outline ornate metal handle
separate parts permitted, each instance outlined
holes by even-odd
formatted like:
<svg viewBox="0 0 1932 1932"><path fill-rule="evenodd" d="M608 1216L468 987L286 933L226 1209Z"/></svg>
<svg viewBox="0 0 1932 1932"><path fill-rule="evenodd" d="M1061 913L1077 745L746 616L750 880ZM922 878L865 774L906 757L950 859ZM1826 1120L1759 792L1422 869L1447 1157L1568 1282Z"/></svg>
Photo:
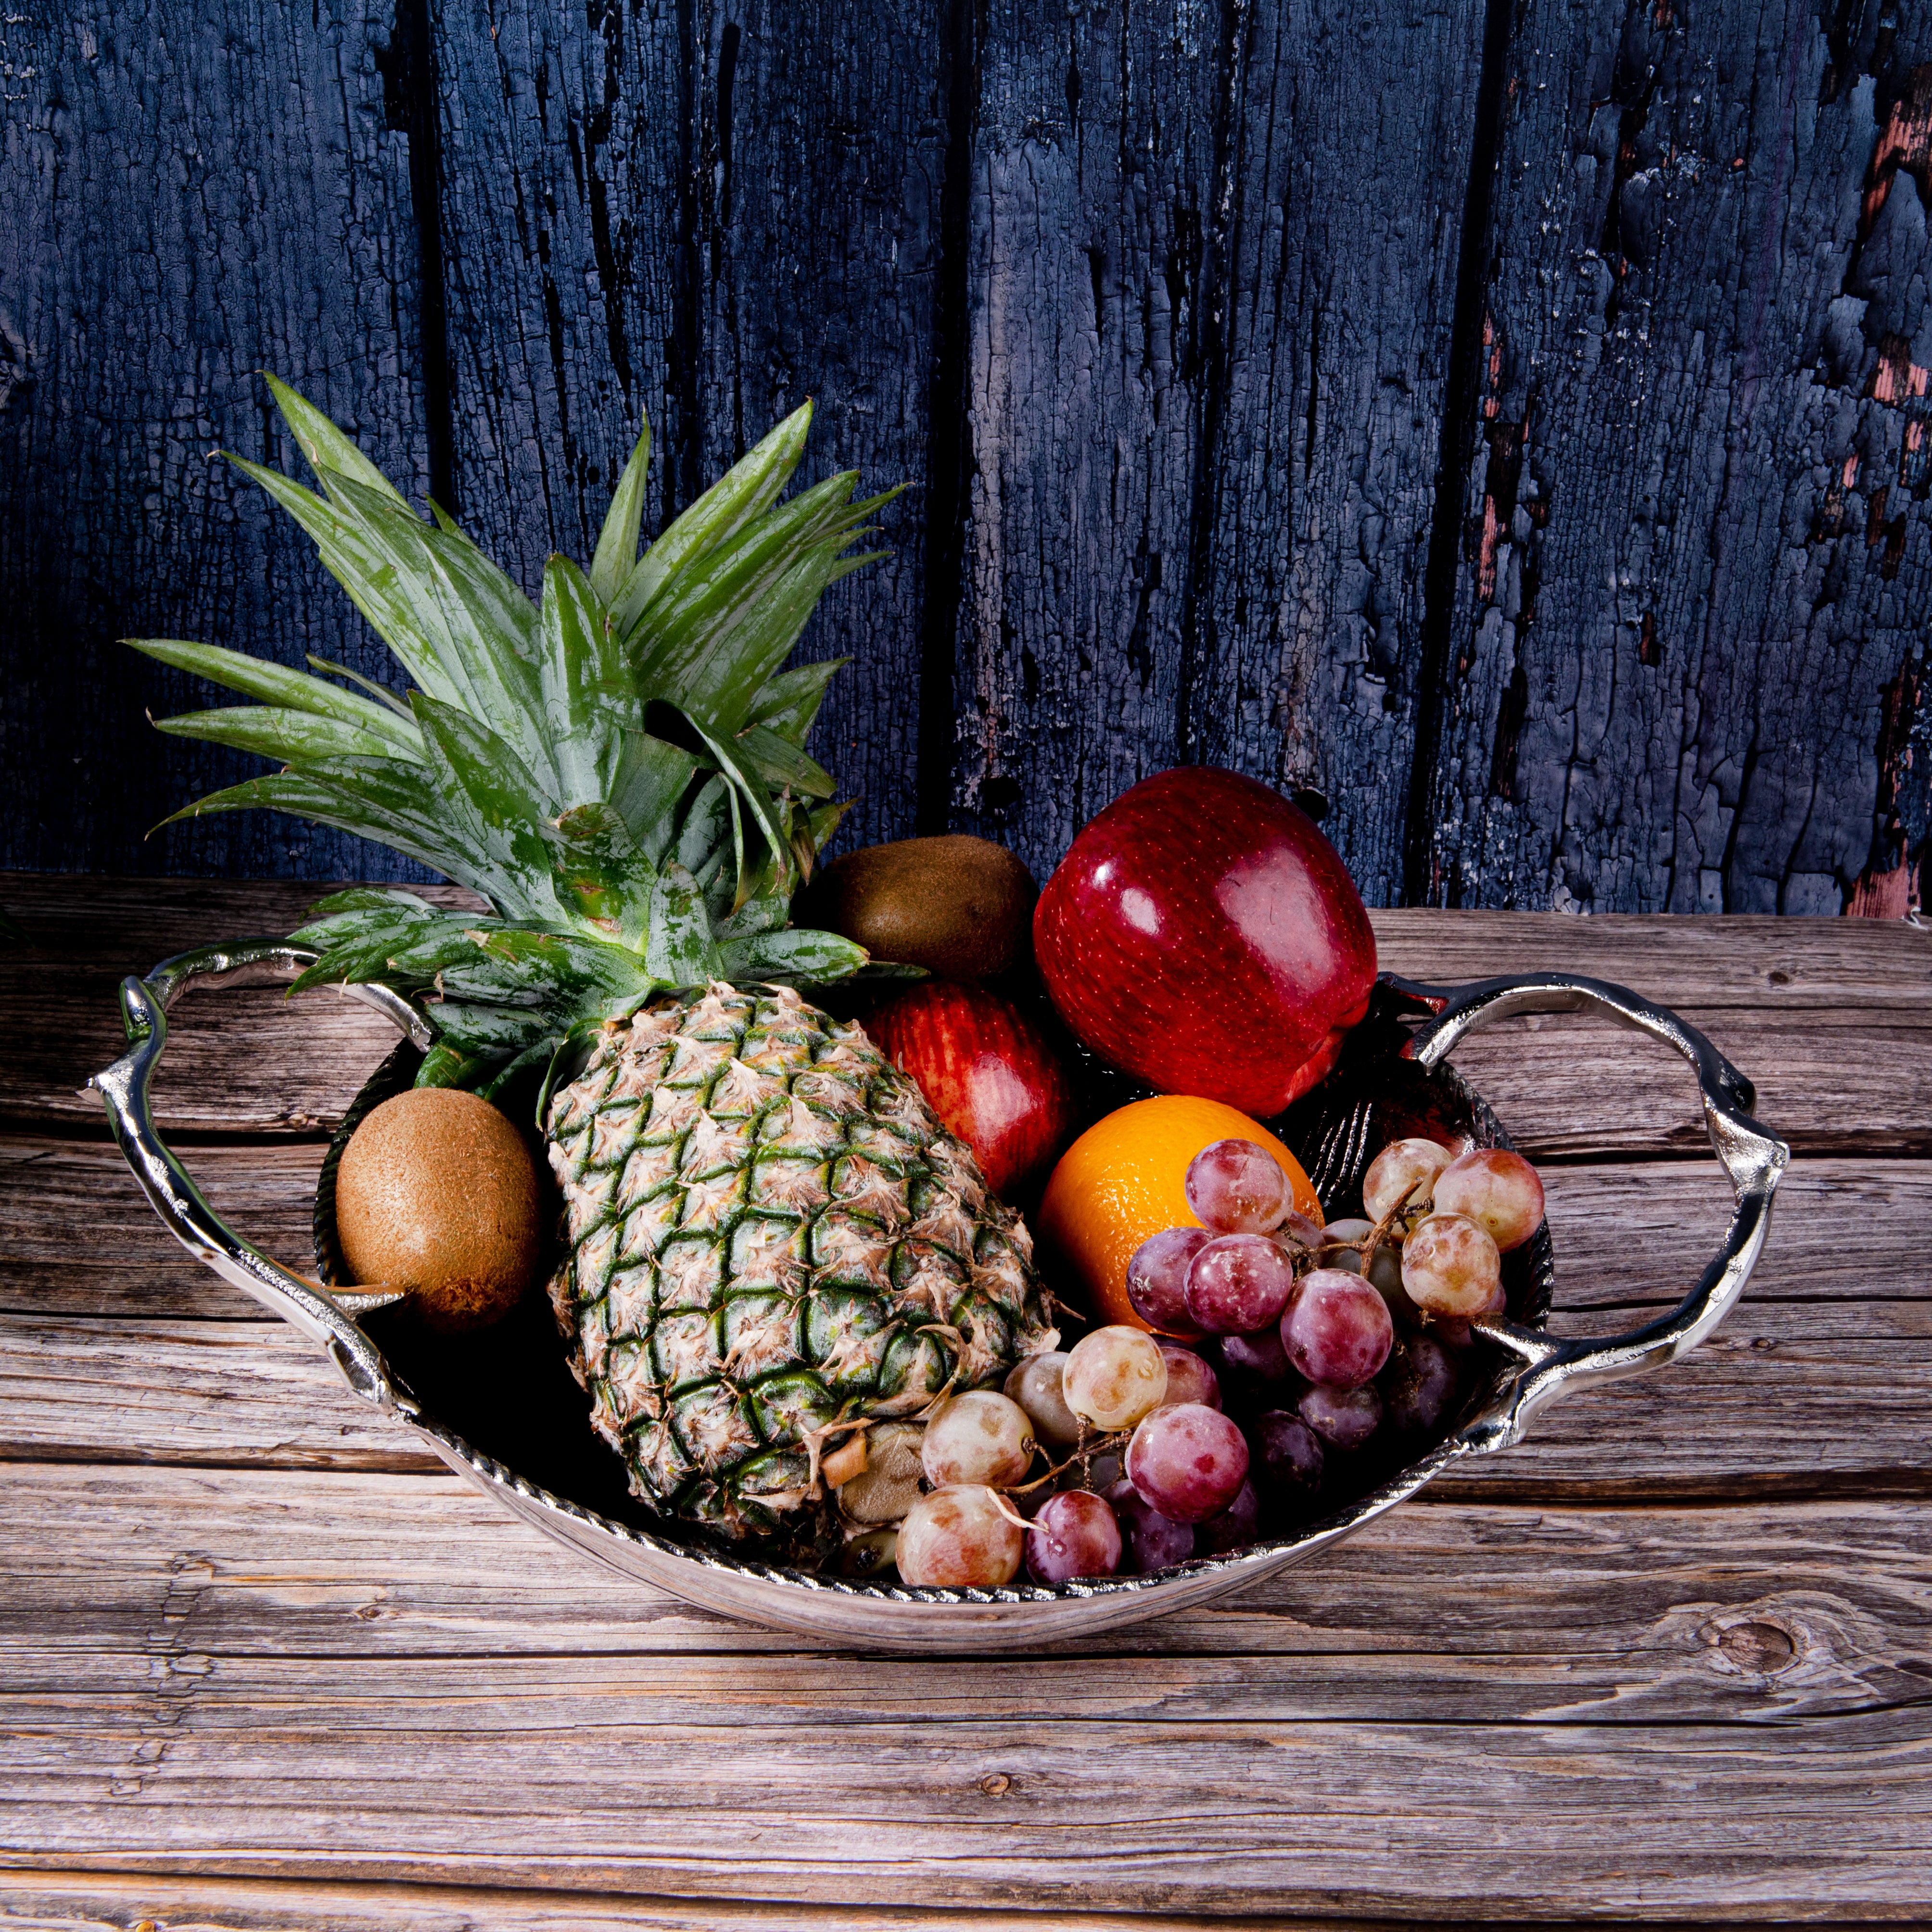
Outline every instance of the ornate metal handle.
<svg viewBox="0 0 1932 1932"><path fill-rule="evenodd" d="M116 1140L159 1216L185 1247L212 1270L323 1345L352 1390L385 1410L416 1414L415 1400L392 1378L383 1357L357 1326L352 1316L400 1298L394 1294L332 1294L318 1282L284 1268L231 1232L211 1208L155 1130L148 1094L149 1082L166 1043L168 1007L185 990L218 984L242 986L292 980L316 959L314 952L269 938L236 941L177 956L159 964L145 980L130 976L123 981L120 996L130 1051L89 1082L102 1094ZM421 1046L430 1041L428 1026L407 1001L388 988L370 986L344 989L388 1017Z"/></svg>
<svg viewBox="0 0 1932 1932"><path fill-rule="evenodd" d="M1630 1376L1673 1361L1708 1336L1734 1305L1763 1247L1775 1191L1790 1160L1790 1148L1751 1117L1755 1088L1702 1035L1672 1012L1616 985L1572 974L1538 974L1496 979L1455 988L1432 988L1387 976L1392 988L1432 1014L1403 1048L1404 1055L1426 1070L1438 1066L1468 1034L1493 1021L1531 1012L1589 1011L1605 1016L1672 1047L1690 1062L1696 1074L1712 1147L1732 1183L1737 1204L1722 1250L1675 1310L1642 1328L1612 1339L1558 1341L1508 1321L1485 1318L1472 1324L1477 1331L1519 1355L1526 1366L1508 1388L1445 1446L1445 1456L1490 1453L1520 1442L1531 1418L1567 1390Z"/></svg>

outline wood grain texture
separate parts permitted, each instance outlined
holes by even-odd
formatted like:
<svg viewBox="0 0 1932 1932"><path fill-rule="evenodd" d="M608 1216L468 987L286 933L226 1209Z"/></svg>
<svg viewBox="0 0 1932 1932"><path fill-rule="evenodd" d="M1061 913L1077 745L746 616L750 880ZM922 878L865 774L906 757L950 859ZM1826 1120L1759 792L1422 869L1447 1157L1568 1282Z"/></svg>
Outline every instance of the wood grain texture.
<svg viewBox="0 0 1932 1932"><path fill-rule="evenodd" d="M691 346L680 340L676 292L691 237L683 195L690 139L691 77L674 8L596 4L581 9L432 8L426 38L434 71L416 77L436 111L440 155L438 223L447 300L451 474L466 528L527 590L537 590L546 554L558 550L587 566L613 488L647 416L656 434L649 531L659 526L692 493L678 453L691 428L678 412L682 392L668 370Z"/></svg>
<svg viewBox="0 0 1932 1932"><path fill-rule="evenodd" d="M1634 910L1839 912L1868 868L1892 872L1905 859L1912 764L1932 554L1925 501L1925 89L1932 82L1927 20L1777 3L1750 16L1607 0L1587 7L1533 4L1517 14L1497 151L1480 360L1460 581L1444 664L1426 875L1410 880L1412 901ZM1904 911L1911 886L1902 872L1870 904Z"/></svg>
<svg viewBox="0 0 1932 1932"><path fill-rule="evenodd" d="M1240 770L1294 795L1316 814L1372 904L1401 901L1407 801L1424 679L1426 559L1443 426L1463 197L1481 94L1484 8L1470 0L1440 7L1402 0L1370 8L1255 8L1239 52L1220 254L1210 266L1222 361L1196 530L1198 568L1182 745L1190 760Z"/></svg>
<svg viewBox="0 0 1932 1932"><path fill-rule="evenodd" d="M1084 820L1139 777L1191 758L1232 764L1312 795L1371 901L1399 896L1402 816L1420 652L1420 576L1440 422L1456 222L1472 132L1480 10L1389 4L1348 12L1170 8L1120 15L996 6L986 19L970 212L969 424L964 584L958 651L957 822L1007 837L1043 878Z"/></svg>
<svg viewBox="0 0 1932 1932"><path fill-rule="evenodd" d="M946 1932L1204 1932L1226 1922L1190 1915L1132 1912L920 1910L846 1902L830 1907L784 1902L702 1901L538 1890L183 1877L122 1877L110 1873L0 1873L0 1922L20 1932L124 1932L145 1921L154 1932L311 1932L324 1924L332 1932L911 1932L911 1928L946 1928ZM1390 1932L1394 1921L1244 1916L1244 1932ZM1843 1926L1820 1925L1816 1932L1847 1932ZM1708 1932L1687 1924L1679 1932Z"/></svg>
<svg viewBox="0 0 1932 1932"><path fill-rule="evenodd" d="M1167 1L1147 10L1075 10L1021 0L986 10L980 48L980 92L970 164L964 560L956 655L956 821L1006 839L1043 881L1081 823L1138 778L1179 761L1176 711L1184 674L1193 517L1212 370L1210 272L1229 56L1217 10Z"/></svg>
<svg viewBox="0 0 1932 1932"><path fill-rule="evenodd" d="M715 0L692 9L699 57L698 149L692 164L698 467L706 483L807 397L815 407L802 480L855 469L868 494L907 482L913 488L887 508L868 545L891 554L833 587L800 642L799 662L850 658L830 688L813 745L855 807L839 832L841 848L910 836L916 829L933 451L932 425L944 251L943 208L953 76L945 57L947 9L934 0Z"/></svg>
<svg viewBox="0 0 1932 1932"><path fill-rule="evenodd" d="M398 1666L59 1652L10 1659L9 1774L39 1790L31 1846L14 1837L23 1819L0 1817L13 1862L71 1869L112 1842L114 1869L490 1884L522 1874L574 1888L948 1904L1320 1912L1346 1900L1371 1913L1461 1916L1489 1910L1504 1873L1514 1908L1553 1917L1582 1898L1599 1913L1688 1916L1767 1908L1789 1918L1850 1911L1903 1918L1917 1909L1932 1832L1918 1804L1930 1744L1910 1709L1778 1726L1546 1722L1460 1727L1411 1722L1118 1716L988 1722L965 1688L948 1718L898 1712L855 1698L850 1721L810 1726L788 1721L788 1699L667 1721L619 1659L575 1682L555 1666L425 1660Z"/></svg>
<svg viewBox="0 0 1932 1932"><path fill-rule="evenodd" d="M1625 1719L1769 1724L1878 1710L1918 1698L1932 1606L1932 1508L1908 1501L1622 1510L1459 1502L1398 1510L1315 1564L1204 1609L1028 1657L950 1662L844 1655L823 1644L714 1617L559 1548L452 1476L14 1466L0 1498L0 1544L14 1586L0 1612L0 1656L114 1652L400 1667L414 1661L518 1660L530 1682L578 1682L614 1658L666 1722L757 1707L762 1722L809 1725L864 1720L854 1701L946 1720L977 1698L988 1724L1139 1714L1163 1722L1211 1715L1492 1724ZM48 1534L52 1523L85 1526L85 1546Z"/></svg>
<svg viewBox="0 0 1932 1932"><path fill-rule="evenodd" d="M1762 1116L1808 1154L1932 1154L1932 1028L1924 994L1932 979L1932 939L1898 922L1685 919L1659 928L1640 921L1377 911L1375 918L1384 967L1423 980L1448 984L1528 970L1594 970L1676 1007L1760 1084ZM314 888L188 881L74 883L17 873L0 876L0 897L38 944L0 955L0 1021L14 1046L0 1063L0 1120L100 1131L103 1116L85 1081L124 1050L116 999L119 980L182 949L248 933L289 930L314 902ZM386 1021L330 992L290 1003L270 989L193 995L183 1002L154 1093L163 1130L308 1137L325 1135L395 1037ZM1465 1042L1456 1060L1532 1157L1615 1158L1638 1152L1704 1156L1708 1148L1689 1072L1667 1051L1598 1023L1556 1016L1508 1023ZM473 903L449 888L434 889L446 903Z"/></svg>
<svg viewBox="0 0 1932 1932"><path fill-rule="evenodd" d="M328 0L292 14L254 0L164 0L164 4L12 9L0 32L0 582L5 602L7 702L0 724L0 864L44 868L424 877L412 863L330 830L262 812L224 815L143 840L149 828L194 797L260 769L254 759L152 733L143 718L220 703L206 684L130 653L114 640L126 634L188 637L233 646L300 668L308 651L385 676L388 654L323 571L295 525L212 453L218 447L286 468L297 464L255 370L285 376L350 430L406 490L428 481L416 234L405 137L393 130L382 65L393 9L373 0Z"/></svg>

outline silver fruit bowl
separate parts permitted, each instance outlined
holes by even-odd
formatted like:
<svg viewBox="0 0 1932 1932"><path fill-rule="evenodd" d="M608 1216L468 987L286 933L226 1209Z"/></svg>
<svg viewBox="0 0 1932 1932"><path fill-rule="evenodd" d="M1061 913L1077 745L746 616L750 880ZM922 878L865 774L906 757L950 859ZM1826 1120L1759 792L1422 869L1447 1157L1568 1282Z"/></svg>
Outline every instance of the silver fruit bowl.
<svg viewBox="0 0 1932 1932"><path fill-rule="evenodd" d="M388 1296L334 1286L333 1172L343 1142L364 1112L405 1084L430 1034L422 1013L387 988L344 988L392 1020L405 1041L358 1096L330 1152L317 1204L320 1280L286 1268L226 1227L156 1132L148 1096L173 1000L191 988L291 980L316 955L279 940L260 938L176 956L121 988L129 1052L92 1082L103 1095L117 1142L158 1214L190 1253L318 1342L353 1390L514 1514L618 1570L708 1610L868 1648L933 1652L1016 1649L1080 1638L1217 1599L1314 1556L1412 1496L1445 1468L1512 1447L1546 1406L1569 1390L1664 1366L1708 1336L1736 1302L1760 1253L1789 1148L1751 1118L1754 1088L1701 1034L1667 1010L1611 984L1566 974L1526 975L1443 989L1382 976L1372 1010L1334 1075L1275 1126L1307 1169L1331 1216L1344 1211L1376 1148L1406 1132L1463 1136L1479 1146L1509 1144L1490 1109L1447 1064L1456 1043L1480 1025L1525 1013L1587 1011L1624 1024L1678 1051L1695 1072L1712 1144L1736 1192L1736 1207L1721 1251L1674 1311L1612 1340L1555 1340L1543 1331L1556 1282L1547 1227L1506 1260L1507 1315L1472 1323L1485 1360L1442 1439L1360 1460L1347 1496L1321 1498L1313 1519L1235 1553L1199 1558L1150 1574L990 1588L911 1587L803 1572L728 1552L652 1516L626 1496L618 1460L594 1436L542 1296L479 1337L425 1336Z"/></svg>

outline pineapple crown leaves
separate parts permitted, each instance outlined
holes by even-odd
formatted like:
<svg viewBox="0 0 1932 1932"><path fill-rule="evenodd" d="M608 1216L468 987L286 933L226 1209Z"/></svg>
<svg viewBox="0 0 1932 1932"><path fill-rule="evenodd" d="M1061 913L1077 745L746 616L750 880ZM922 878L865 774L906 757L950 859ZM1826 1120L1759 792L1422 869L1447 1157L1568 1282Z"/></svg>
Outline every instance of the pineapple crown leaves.
<svg viewBox="0 0 1932 1932"><path fill-rule="evenodd" d="M588 1024L630 1011L656 992L714 979L809 983L844 978L866 965L864 950L836 935L789 928L788 903L846 808L804 746L838 662L781 669L825 589L884 552L851 553L872 516L898 491L854 500L855 472L841 474L778 501L802 456L812 406L794 412L641 553L638 547L650 439L647 427L620 476L588 572L553 555L536 607L437 505L425 522L345 434L292 388L269 376L276 404L321 486L318 494L266 466L229 457L293 516L407 676L407 698L324 659L308 658L313 675L218 646L174 640L127 639L132 648L258 701L155 721L159 730L271 758L283 768L203 797L172 818L265 806L376 839L483 896L490 916L454 915L396 890L351 890L324 901L296 938L322 950L302 986L379 982L424 998L437 1038L423 1077L489 1087Z"/></svg>

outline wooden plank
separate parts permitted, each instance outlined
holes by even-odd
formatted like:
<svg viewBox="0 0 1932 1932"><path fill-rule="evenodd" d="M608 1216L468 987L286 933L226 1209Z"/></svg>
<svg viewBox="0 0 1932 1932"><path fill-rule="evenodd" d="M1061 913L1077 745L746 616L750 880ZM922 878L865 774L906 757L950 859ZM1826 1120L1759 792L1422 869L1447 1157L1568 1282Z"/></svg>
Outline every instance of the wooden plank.
<svg viewBox="0 0 1932 1932"><path fill-rule="evenodd" d="M668 9L595 5L587 9L466 8L430 10L428 32L439 107L440 239L448 324L452 485L470 534L529 590L538 590L546 554L560 550L587 566L612 490L647 414L656 434L650 530L689 494L678 476L680 439L689 436L668 364L690 350L676 308L680 251L691 244L683 178L688 155L691 78L679 47L679 22Z"/></svg>
<svg viewBox="0 0 1932 1932"><path fill-rule="evenodd" d="M1916 1663L1932 1624L1932 1507L1909 1501L1612 1510L1472 1502L1402 1508L1315 1562L1226 1601L1034 1657L957 1663L836 1655L832 1646L720 1618L584 1561L502 1512L455 1477L15 1465L0 1498L0 1546L13 1586L0 1612L0 1654L130 1652L400 1666L410 1660L525 1660L535 1680L594 1702L598 1670L621 1657L632 1697L655 1700L665 1722L755 1706L763 1723L844 1723L854 1701L944 1717L968 1690L989 1722L1138 1713L1163 1722L1217 1715L1483 1724L1564 1721L1777 1722L1882 1708L1920 1694Z"/></svg>
<svg viewBox="0 0 1932 1932"><path fill-rule="evenodd" d="M381 0L322 0L289 16L248 0L112 1L99 7L14 9L0 26L8 164L0 172L0 286L8 290L0 349L0 596L8 616L7 728L0 734L0 864L40 867L420 876L419 869L355 838L262 812L218 816L142 842L146 830L192 798L260 769L256 759L154 734L144 719L219 702L200 681L136 658L113 640L125 634L189 637L247 649L298 667L307 650L386 676L387 654L315 560L310 544L257 490L209 453L220 446L272 464L294 464L256 370L278 371L350 429L406 490L424 487L426 446L416 232L399 102L384 74L395 8Z"/></svg>
<svg viewBox="0 0 1932 1932"><path fill-rule="evenodd" d="M963 572L956 657L954 820L1010 842L1043 882L1081 824L1138 778L1180 761L1177 736L1202 439L1214 374L1209 366L1220 104L1230 76L1220 15L1172 2L1111 14L1012 0L986 10L980 38L980 92L970 166Z"/></svg>
<svg viewBox="0 0 1932 1932"><path fill-rule="evenodd" d="M800 661L851 658L830 688L814 749L856 806L839 832L841 848L912 836L918 801L929 511L935 495L933 407L946 244L942 210L952 106L946 9L938 0L744 0L693 9L704 60L692 188L697 366L692 376L700 478L707 483L808 396L814 402L813 433L801 478L856 470L868 493L907 482L914 487L884 513L876 542L892 554L832 590L800 644Z"/></svg>
<svg viewBox="0 0 1932 1932"><path fill-rule="evenodd" d="M1528 1443L1438 1479L1443 1492L1608 1499L1922 1492L1927 1486L1922 1445L1932 1424L1932 1304L1921 1298L1748 1304L1691 1355L1664 1371L1577 1394L1538 1418ZM0 1459L352 1468L435 1467L404 1430L351 1396L322 1354L280 1323L123 1319L89 1328L62 1317L0 1315ZM1598 1312L1591 1325L1612 1333L1636 1324L1632 1316Z"/></svg>
<svg viewBox="0 0 1932 1932"><path fill-rule="evenodd" d="M190 1258L146 1210L118 1151L109 1144L30 1136L0 1136L0 1309L95 1319L130 1316L260 1319L259 1306ZM1552 1166L1544 1174L1559 1272L1558 1312L1634 1309L1677 1299L1717 1251L1732 1208L1729 1186L1714 1162ZM1932 1163L1858 1160L1797 1162L1780 1189L1772 1238L1746 1293L1746 1304L1926 1298L1925 1230L1932 1222ZM313 1190L322 1150L313 1142L193 1148L187 1159L212 1204L244 1236L290 1266L309 1266Z"/></svg>
<svg viewBox="0 0 1932 1932"><path fill-rule="evenodd" d="M1924 282L1906 266L1922 247L1926 133L1920 93L1932 73L1932 22L1826 14L1794 0L1744 13L1550 0L1517 16L1498 140L1474 458L1467 476L1462 564L1436 697L1442 706L1426 874L1410 880L1410 901L1597 909L1838 913L1849 902L1904 912L1916 872L1898 868L1926 833L1920 694L1932 534L1924 505Z"/></svg>
<svg viewBox="0 0 1932 1932"><path fill-rule="evenodd" d="M898 1907L847 1902L833 1906L710 1899L698 1904L669 1898L532 1890L179 1877L122 1877L109 1872L0 1874L0 1923L25 1932L126 1932L144 1922L151 1932L311 1932L325 1924L333 1932L906 1932L910 1926L974 1932L1041 1932L1048 1927L1075 1932L1208 1932L1226 1921L1168 1913L1063 1912L920 1910L914 1917ZM1244 1932L1391 1932L1393 1922L1244 1916Z"/></svg>
<svg viewBox="0 0 1932 1932"><path fill-rule="evenodd" d="M1877 922L1683 920L1661 925L1538 916L1377 913L1383 964L1390 970L1446 983L1527 969L1594 970L1676 1006L1760 1084L1762 1115L1802 1149L1932 1154L1932 1028L1924 994L1932 946L1916 928ZM310 888L185 881L76 881L18 874L0 878L0 897L41 946L0 954L0 1020L16 1048L0 1065L0 1120L100 1128L98 1102L82 1083L122 1051L116 988L123 973L145 970L169 952L250 932L288 930L313 902ZM312 1136L326 1131L394 1038L386 1023L332 992L314 994L293 1011L277 992L200 995L184 1004L155 1094L164 1130ZM1702 1153L1708 1148L1688 1072L1664 1050L1594 1023L1563 1018L1510 1024L1466 1042L1456 1060L1533 1156ZM452 888L431 893L465 903Z"/></svg>
<svg viewBox="0 0 1932 1932"><path fill-rule="evenodd" d="M441 13L434 23L442 102L442 233L453 353L452 418L458 490L478 541L532 586L552 549L588 560L618 472L648 415L655 444L647 536L808 396L818 410L803 478L857 467L868 487L926 480L938 202L946 140L937 21L904 9L775 3L678 10L593 5L586 14ZM924 527L916 494L887 516L895 556L834 592L802 644L806 658L856 655L828 702L818 747L844 793L861 800L846 840L903 836L911 831L921 640Z"/></svg>
<svg viewBox="0 0 1932 1932"><path fill-rule="evenodd" d="M566 1888L790 1899L1207 1910L1334 1910L1444 1916L1486 1911L1504 1889L1515 1910L1553 1917L1581 1898L1606 1916L1905 1915L1918 1906L1932 1829L1919 1803L1931 1750L1922 1713L1910 1708L1775 1726L1544 1722L1478 1726L1232 1718L1160 1721L1134 1705L1118 1715L987 1719L968 1664L933 1668L928 1681L955 1684L938 1710L899 1712L851 1696L844 1722L795 1724L784 1699L706 1706L670 1723L619 1658L566 1688L548 1666L419 1660L401 1665L55 1653L10 1660L0 1762L38 1800L28 1814L0 1814L0 1839L15 1864L70 1869L111 1850L115 1869L484 1884L529 1876Z"/></svg>
<svg viewBox="0 0 1932 1932"><path fill-rule="evenodd" d="M0 1317L0 1458L52 1456L83 1460L158 1460L269 1467L428 1468L443 1466L395 1424L352 1394L324 1354L292 1328L274 1321L174 1323L136 1319L90 1327L64 1318L9 1316Z"/></svg>
<svg viewBox="0 0 1932 1932"><path fill-rule="evenodd" d="M88 1321L131 1315L260 1321L262 1307L190 1257L152 1214L118 1150L109 1143L0 1136L0 1307ZM312 1274L314 1266L311 1220L323 1147L313 1142L296 1144L195 1148L187 1154L195 1180L212 1207L237 1234L286 1266Z"/></svg>
<svg viewBox="0 0 1932 1932"><path fill-rule="evenodd" d="M1210 408L1182 742L1190 759L1243 770L1296 796L1318 815L1371 903L1403 898L1403 844L1426 646L1426 569L1446 405L1462 209L1481 95L1485 9L1467 0L1441 7L1401 0L1370 8L1256 8L1241 50L1222 252L1204 297L1220 320L1220 391Z"/></svg>
<svg viewBox="0 0 1932 1932"><path fill-rule="evenodd" d="M289 932L328 886L292 882L86 879L16 873L0 876L0 900L33 942L26 950L0 949L0 1016L10 1046L0 1064L0 1120L37 1121L106 1134L100 1101L84 1083L126 1051L118 1004L119 982L182 951L243 937ZM362 1081L394 1046L398 1036L387 1021L330 989L290 1002L278 989L263 988L190 994L175 1010L167 1053L152 1091L162 1130L314 1137L331 1130ZM474 896L444 885L412 887L442 904L477 905Z"/></svg>

